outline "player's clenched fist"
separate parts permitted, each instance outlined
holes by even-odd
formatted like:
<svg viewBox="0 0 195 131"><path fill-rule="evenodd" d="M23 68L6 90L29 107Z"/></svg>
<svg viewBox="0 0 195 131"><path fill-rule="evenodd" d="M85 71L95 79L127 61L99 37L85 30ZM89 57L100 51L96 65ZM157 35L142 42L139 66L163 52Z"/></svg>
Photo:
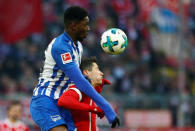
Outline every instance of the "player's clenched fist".
<svg viewBox="0 0 195 131"><path fill-rule="evenodd" d="M104 114L103 110L96 106L90 106L90 107L89 111L98 115L98 116L101 120L104 116Z"/></svg>

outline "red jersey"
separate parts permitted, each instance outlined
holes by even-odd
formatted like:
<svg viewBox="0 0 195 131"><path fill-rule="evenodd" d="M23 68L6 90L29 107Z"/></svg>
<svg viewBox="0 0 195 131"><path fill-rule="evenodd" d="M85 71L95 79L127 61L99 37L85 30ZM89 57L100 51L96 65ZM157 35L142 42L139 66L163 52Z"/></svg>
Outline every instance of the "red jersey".
<svg viewBox="0 0 195 131"><path fill-rule="evenodd" d="M19 121L18 121L14 123L13 123L8 119L7 119L3 121L0 121L0 131L29 131L29 129L23 122Z"/></svg>
<svg viewBox="0 0 195 131"><path fill-rule="evenodd" d="M77 131L98 131L96 124L96 120L97 116L95 113L91 113L97 108L90 108L93 107L97 107L93 101L86 95L85 94L80 92L76 87L77 86L71 86L65 91L59 99L58 102L58 106L61 106L67 109L71 110L72 115L73 117L74 123L77 129ZM99 86L95 87L96 91L100 93L104 84L109 84L111 83L107 80L103 79L103 82L101 86ZM98 111L101 115L101 110L98 106Z"/></svg>
<svg viewBox="0 0 195 131"><path fill-rule="evenodd" d="M84 111L75 110L71 110L71 111L76 128L77 126L77 131L97 131L96 128L97 128L96 125L96 114L90 112ZM69 92L71 91L71 94L78 95L79 97L79 101L83 103L89 104L91 106L95 106L95 103L87 96L83 93L82 93L75 87L68 87L70 88L66 91ZM73 91L73 92L70 90L76 90L78 91Z"/></svg>

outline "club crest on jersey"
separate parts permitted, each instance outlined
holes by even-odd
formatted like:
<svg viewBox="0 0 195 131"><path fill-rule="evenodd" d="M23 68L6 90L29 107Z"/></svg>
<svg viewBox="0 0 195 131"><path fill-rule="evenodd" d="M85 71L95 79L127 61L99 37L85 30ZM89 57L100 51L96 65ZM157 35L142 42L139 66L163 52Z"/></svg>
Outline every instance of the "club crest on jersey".
<svg viewBox="0 0 195 131"><path fill-rule="evenodd" d="M55 116L51 116L52 121L56 122L56 121L61 119L62 118L58 115L53 115Z"/></svg>
<svg viewBox="0 0 195 131"><path fill-rule="evenodd" d="M64 64L72 62L72 58L70 54L71 53L63 53L65 54L61 54L61 58L63 63Z"/></svg>

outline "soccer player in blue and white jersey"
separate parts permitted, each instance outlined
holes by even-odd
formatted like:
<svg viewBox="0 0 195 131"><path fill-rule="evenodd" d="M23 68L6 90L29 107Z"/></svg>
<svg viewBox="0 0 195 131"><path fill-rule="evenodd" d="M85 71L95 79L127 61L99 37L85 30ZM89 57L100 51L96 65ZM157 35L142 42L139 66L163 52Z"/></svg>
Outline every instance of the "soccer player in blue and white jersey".
<svg viewBox="0 0 195 131"><path fill-rule="evenodd" d="M79 68L83 51L81 41L87 36L90 29L89 26L89 21L88 14L86 10L80 7L76 6L72 6L67 9L64 14L64 18L65 32L52 40L52 41L48 46L45 52L45 61L42 74L40 72L39 84L34 88L33 95L30 106L30 112L34 121L40 126L43 131L67 131L65 130L74 131L75 129L73 119L70 111L57 106L58 99L68 87L74 85L82 92L89 96L104 112L108 120L112 125L116 125L119 121L115 113L110 105L102 96L97 93L91 85L84 77L81 72Z"/></svg>

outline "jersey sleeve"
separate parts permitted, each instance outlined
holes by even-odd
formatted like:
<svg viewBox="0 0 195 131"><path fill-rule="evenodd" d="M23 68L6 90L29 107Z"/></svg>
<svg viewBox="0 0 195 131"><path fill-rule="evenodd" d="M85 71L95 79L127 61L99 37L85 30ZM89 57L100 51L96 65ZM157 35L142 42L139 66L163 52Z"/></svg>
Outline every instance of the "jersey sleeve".
<svg viewBox="0 0 195 131"><path fill-rule="evenodd" d="M77 97L78 95L77 99L79 100L79 103L82 99L82 93L76 88L71 88L68 90L74 90L74 92L75 90L74 95L76 91L77 95L78 93Z"/></svg>
<svg viewBox="0 0 195 131"><path fill-rule="evenodd" d="M71 88L69 89L62 94L58 100L58 106L65 108L65 109L74 110L86 111L90 111L90 105L83 103L82 104L79 100L81 99L81 92L76 88Z"/></svg>

